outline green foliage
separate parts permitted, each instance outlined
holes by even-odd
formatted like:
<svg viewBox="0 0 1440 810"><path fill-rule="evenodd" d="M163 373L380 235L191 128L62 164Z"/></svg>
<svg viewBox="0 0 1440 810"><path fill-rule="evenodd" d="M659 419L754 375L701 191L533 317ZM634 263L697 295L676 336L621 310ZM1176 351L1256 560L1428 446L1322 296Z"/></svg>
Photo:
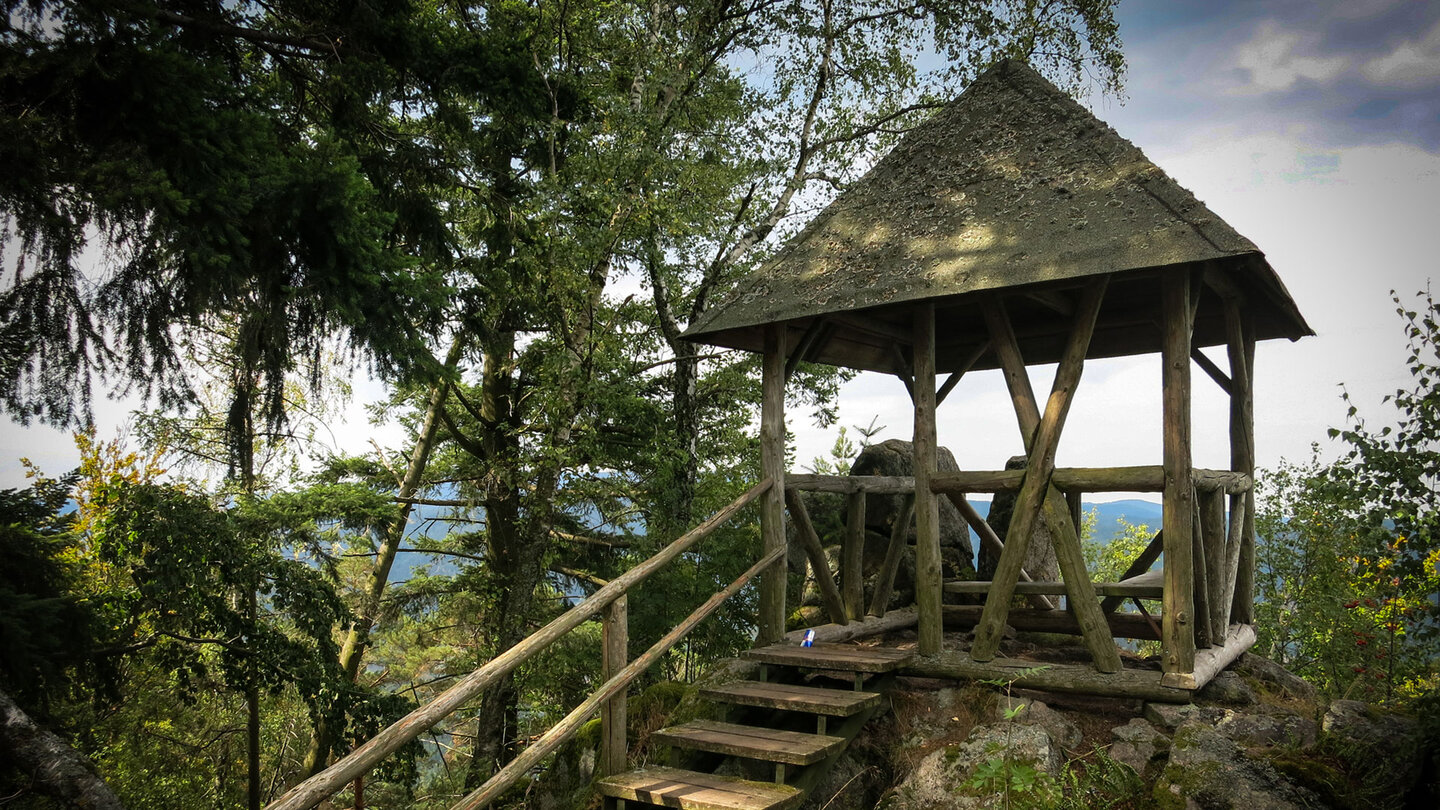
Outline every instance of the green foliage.
<svg viewBox="0 0 1440 810"><path fill-rule="evenodd" d="M1440 310L1430 293L1420 294L1422 306L1412 311L1395 298L1408 340L1407 366L1414 385L1385 398L1396 405L1396 422L1377 431L1368 427L1353 404L1349 406L1350 427L1330 431L1348 446L1343 456L1332 464L1282 465L1264 477L1257 512L1257 632L1270 654L1332 695L1364 699L1415 698L1440 686L1440 662L1435 641L1440 640L1440 612L1433 595L1440 591L1440 534L1437 530L1436 494L1440 473L1440 396L1435 388L1440 367Z"/></svg>
<svg viewBox="0 0 1440 810"><path fill-rule="evenodd" d="M1093 508L1084 518L1082 525L1082 547L1088 571L1093 581L1117 582L1154 538L1154 533L1147 524L1131 524L1123 518L1117 518L1120 528L1106 544L1094 540L1095 524L1099 517ZM1157 654L1160 650L1159 642L1146 641L1135 643L1135 650L1142 655ZM1140 600L1148 613L1158 617L1162 611L1159 600ZM1116 610L1120 612L1137 613L1132 601L1128 600Z"/></svg>

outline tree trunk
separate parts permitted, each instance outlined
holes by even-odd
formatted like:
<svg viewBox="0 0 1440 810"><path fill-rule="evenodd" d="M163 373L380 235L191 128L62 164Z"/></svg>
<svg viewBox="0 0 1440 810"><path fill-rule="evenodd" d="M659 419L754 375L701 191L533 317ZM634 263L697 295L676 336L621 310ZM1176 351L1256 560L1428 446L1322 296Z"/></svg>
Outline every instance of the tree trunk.
<svg viewBox="0 0 1440 810"><path fill-rule="evenodd" d="M89 760L64 742L60 737L36 724L6 693L0 690L0 756L31 777L33 791L51 797L65 806L90 810L123 810L123 805L97 773Z"/></svg>
<svg viewBox="0 0 1440 810"><path fill-rule="evenodd" d="M369 575L355 623L347 634L339 656L339 664L347 683L355 683L393 564L403 540L413 506L403 502L395 519L387 528ZM442 411L450 385L449 379L442 378L431 386L427 400L426 412L403 479L399 484L398 499L412 498L420 488L429 457L435 444ZM334 736L324 715L316 721L303 765L303 771L308 778L326 767ZM457 367L463 350L461 339L457 338L446 356L444 372L448 377Z"/></svg>

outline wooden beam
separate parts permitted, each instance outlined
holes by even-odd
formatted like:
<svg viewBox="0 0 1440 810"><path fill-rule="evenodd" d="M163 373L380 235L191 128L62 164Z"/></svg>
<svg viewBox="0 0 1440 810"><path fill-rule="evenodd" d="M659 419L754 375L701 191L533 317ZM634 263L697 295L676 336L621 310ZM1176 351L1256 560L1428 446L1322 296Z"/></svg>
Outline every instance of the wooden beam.
<svg viewBox="0 0 1440 810"><path fill-rule="evenodd" d="M792 488L787 488L785 492L786 504L791 517L795 521L796 532L805 550L827 613L832 623L845 624L847 620L845 607L826 558L823 547L799 492Z"/></svg>
<svg viewBox="0 0 1440 810"><path fill-rule="evenodd" d="M1017 497L1004 553L1000 557L981 623L976 629L970 656L977 661L989 661L996 652L1013 591L1032 534L1043 512L1067 588L1069 604L1084 631L1084 640L1100 672L1116 672L1122 666L1088 576L1079 540L1059 492L1050 485L1059 438L1084 362L1109 277L1100 277L1085 287L1067 346L1059 364L1043 417L1039 412L1008 317L1001 306L985 307L992 340L1005 366L1006 383L1013 383L1012 398L1029 454L1025 477Z"/></svg>
<svg viewBox="0 0 1440 810"><path fill-rule="evenodd" d="M963 377L990 349L990 341L987 339L980 342L966 357L962 363L953 370L942 387L936 392L936 407L940 405Z"/></svg>
<svg viewBox="0 0 1440 810"><path fill-rule="evenodd" d="M1161 681L1164 685L1175 688L1197 690L1201 688L1253 646L1256 640L1255 628L1250 625L1230 625L1223 644L1196 653L1193 671L1189 673L1165 673Z"/></svg>
<svg viewBox="0 0 1440 810"><path fill-rule="evenodd" d="M1024 297L1028 298L1050 309L1057 314L1069 318L1073 317L1075 310L1075 304L1061 292L1053 290L1037 290L1024 293Z"/></svg>
<svg viewBox="0 0 1440 810"><path fill-rule="evenodd" d="M1123 598L1136 598L1157 599L1162 597L1163 584L1158 577L1153 579L1143 578L1139 581L1131 581L1092 583L1097 595L1116 596ZM1013 587L1015 595L1041 594L1062 595L1067 594L1067 585L1062 582L1017 582ZM993 588L994 582L957 580L945 584L944 591L952 593L975 594L987 593Z"/></svg>
<svg viewBox="0 0 1440 810"><path fill-rule="evenodd" d="M938 501L929 481L937 470L935 339L935 308L932 301L915 308L912 365L914 384L913 472L916 480L915 500L916 546L915 600L918 616L918 650L921 655L932 655L940 652L943 634L942 601L942 564L940 547Z"/></svg>
<svg viewBox="0 0 1440 810"><path fill-rule="evenodd" d="M997 558L1003 554L1004 545L987 521L969 504L963 493L946 492L946 496L980 539L982 545L987 546ZM1047 596L1038 594L1027 597L1034 607L1042 609L1052 609L1056 607ZM1022 566L1019 577L1021 582L1030 582L1032 579Z"/></svg>
<svg viewBox="0 0 1440 810"><path fill-rule="evenodd" d="M1236 302L1226 301L1224 312L1227 332L1227 348L1234 384L1231 398L1230 419L1231 469L1253 478L1255 464L1253 411L1255 342L1253 325L1243 316ZM1243 507L1243 527L1240 533L1235 575L1236 583L1231 609L1231 621L1250 625L1253 621L1255 549L1254 492L1249 490L1245 496Z"/></svg>
<svg viewBox="0 0 1440 810"><path fill-rule="evenodd" d="M1016 608L1010 612L1006 622L1019 631L1081 635L1080 626L1071 613L1065 610L1024 608ZM1110 634L1113 638L1122 638L1146 640L1160 640L1159 628L1144 616L1127 613L1116 613L1106 616ZM974 626L980 619L984 607L977 605L945 605L944 610L946 628L964 630Z"/></svg>
<svg viewBox="0 0 1440 810"><path fill-rule="evenodd" d="M916 391L913 379L914 371L914 361L906 357L899 344L890 344L891 352L897 364L897 370L894 374L904 385L912 402L915 402Z"/></svg>
<svg viewBox="0 0 1440 810"><path fill-rule="evenodd" d="M842 552L841 571L841 590L848 620L863 620L865 613L863 601L863 560L866 531L865 525L867 497L865 491L857 490L847 494L846 531Z"/></svg>
<svg viewBox="0 0 1440 810"><path fill-rule="evenodd" d="M627 723L627 697L623 690L601 705L601 748L598 766L603 776L621 773L628 769L627 757L628 745L626 733ZM602 681L610 681L628 665L628 596L622 595L606 608L602 625Z"/></svg>
<svg viewBox="0 0 1440 810"><path fill-rule="evenodd" d="M914 496L911 494L906 496L895 516L890 541L884 561L880 570L877 574L869 614L878 617L884 617L892 593L895 579L907 541L914 510Z"/></svg>
<svg viewBox="0 0 1440 810"><path fill-rule="evenodd" d="M1188 703L1192 696L1191 690L1168 687L1162 684L1159 673L1142 670L1127 670L1109 674L1101 674L1086 666L1074 664L1043 664L1033 661L1006 658L990 662L979 662L962 652L947 651L932 657L918 657L904 668L903 674L975 681L1001 680L1020 688L1065 693L1075 693L1140 699L1153 702Z"/></svg>
<svg viewBox="0 0 1440 810"><path fill-rule="evenodd" d="M1232 380L1198 347L1191 347L1191 358L1225 391L1227 395L1232 393Z"/></svg>
<svg viewBox="0 0 1440 810"><path fill-rule="evenodd" d="M905 608L887 612L883 617L867 616L860 620L845 625L829 624L811 628L815 632L814 643L843 643L893 632L914 626L919 621L914 608ZM790 631L785 637L786 641L797 645L802 643L806 629Z"/></svg>
<svg viewBox="0 0 1440 810"><path fill-rule="evenodd" d="M770 324L765 327L765 349L762 365L762 408L760 434L762 478L771 482L772 486L762 500L760 512L763 547L766 553L787 546L784 517L785 459L785 427L784 423L785 389L784 377L787 354L787 332L784 324ZM786 585L786 567L781 566L761 574L759 585L758 645L775 643L783 636L786 617L785 591Z"/></svg>
<svg viewBox="0 0 1440 810"><path fill-rule="evenodd" d="M1190 279L1187 271L1171 269L1162 276L1163 335L1162 340L1163 463L1166 479L1162 509L1165 585L1165 595L1162 613L1163 648L1162 667L1167 674L1179 677L1193 672L1195 656L1193 528L1193 488L1191 472L1190 354L1191 336Z"/></svg>
<svg viewBox="0 0 1440 810"><path fill-rule="evenodd" d="M1105 492L1163 492L1165 479L1162 464L1105 468L1057 468L1052 475L1052 486L1062 491ZM939 472L932 478L931 487L938 493L982 492L991 493L1019 490L1026 470L997 470L993 471L961 471ZM1196 469L1192 471L1192 482L1196 489L1203 491L1219 490L1229 494L1248 491L1253 484L1249 475L1232 471ZM791 480L810 477L793 475Z"/></svg>
<svg viewBox="0 0 1440 810"><path fill-rule="evenodd" d="M796 346L787 359L785 371L785 380L789 381L800 363L804 361L829 325L828 320L822 316L814 319L807 328Z"/></svg>
<svg viewBox="0 0 1440 810"><path fill-rule="evenodd" d="M846 494L858 492L880 495L911 494L915 489L915 480L913 476L843 476L812 474L788 474L785 486L806 491L826 492Z"/></svg>
<svg viewBox="0 0 1440 810"><path fill-rule="evenodd" d="M833 323L873 335L886 338L891 342L907 346L913 336L909 329L852 313L831 314L829 318Z"/></svg>

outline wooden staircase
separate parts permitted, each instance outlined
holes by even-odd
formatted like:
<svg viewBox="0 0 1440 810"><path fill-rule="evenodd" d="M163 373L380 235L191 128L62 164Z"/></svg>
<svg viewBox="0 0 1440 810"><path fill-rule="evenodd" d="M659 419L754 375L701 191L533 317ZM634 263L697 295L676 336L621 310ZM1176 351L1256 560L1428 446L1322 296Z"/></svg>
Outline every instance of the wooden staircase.
<svg viewBox="0 0 1440 810"><path fill-rule="evenodd" d="M670 746L675 754L685 750L698 767L713 769L728 758L773 765L773 782L763 782L674 767L647 767L597 780L596 786L609 808L658 806L691 810L780 810L799 806L864 726L886 705L882 692L865 690L867 679L877 683L912 660L912 651L836 644L807 647L786 642L745 652L745 657L761 663L761 680L741 681L702 690L702 696L728 708L727 713L744 714L747 723L699 720L656 732L651 741ZM838 689L796 684L806 670L851 681L853 689Z"/></svg>

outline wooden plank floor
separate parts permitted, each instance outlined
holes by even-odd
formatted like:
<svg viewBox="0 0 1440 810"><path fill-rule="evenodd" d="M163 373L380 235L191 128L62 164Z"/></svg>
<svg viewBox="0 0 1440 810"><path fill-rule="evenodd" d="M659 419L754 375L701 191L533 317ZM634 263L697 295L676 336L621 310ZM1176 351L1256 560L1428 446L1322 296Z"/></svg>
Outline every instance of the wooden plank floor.
<svg viewBox="0 0 1440 810"><path fill-rule="evenodd" d="M767 664L807 668L869 673L883 673L893 671L902 667L915 657L914 651L880 647L864 647L840 644L817 644L811 647L803 647L795 644L782 643L749 650L742 653L745 658Z"/></svg>
<svg viewBox="0 0 1440 810"><path fill-rule="evenodd" d="M603 795L624 800L687 810L787 810L798 806L806 795L796 787L744 780L671 768L651 766L597 780L596 787Z"/></svg>
<svg viewBox="0 0 1440 810"><path fill-rule="evenodd" d="M793 765L809 765L844 747L846 742L845 738L703 720L697 720L683 725L659 730L651 738L663 744L722 754Z"/></svg>
<svg viewBox="0 0 1440 810"><path fill-rule="evenodd" d="M842 717L856 714L876 706L882 697L879 693L752 681L737 681L716 687L701 689L701 696L711 700L741 705Z"/></svg>

